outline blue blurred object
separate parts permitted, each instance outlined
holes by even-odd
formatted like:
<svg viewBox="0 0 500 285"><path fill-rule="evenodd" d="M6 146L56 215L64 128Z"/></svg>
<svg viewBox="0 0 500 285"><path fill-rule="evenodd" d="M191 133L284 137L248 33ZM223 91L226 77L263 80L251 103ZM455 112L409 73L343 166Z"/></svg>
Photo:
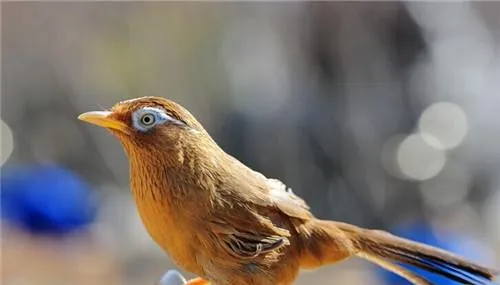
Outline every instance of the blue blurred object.
<svg viewBox="0 0 500 285"><path fill-rule="evenodd" d="M481 246L474 240L469 237L458 235L439 235L428 225L424 223L417 223L415 224L407 225L393 229L391 232L396 235L443 249L472 260L477 261L484 261L487 256L486 247ZM448 280L444 277L411 266L401 265L424 278L428 280L433 284L444 285L451 285L462 284L457 282ZM378 268L377 267L377 272L382 278L384 284L391 285L411 285L411 283L396 275L388 271ZM492 284L485 281L485 284Z"/></svg>
<svg viewBox="0 0 500 285"><path fill-rule="evenodd" d="M55 166L38 166L12 169L8 170L2 169L1 186L1 209L2 219L15 226L19 227L36 234L65 234L84 227L93 221L96 213L96 201L89 186L77 176L68 170Z"/></svg>
<svg viewBox="0 0 500 285"><path fill-rule="evenodd" d="M173 269L169 270L168 270L158 283L157 285L182 285L187 283L187 281L184 277L179 271Z"/></svg>

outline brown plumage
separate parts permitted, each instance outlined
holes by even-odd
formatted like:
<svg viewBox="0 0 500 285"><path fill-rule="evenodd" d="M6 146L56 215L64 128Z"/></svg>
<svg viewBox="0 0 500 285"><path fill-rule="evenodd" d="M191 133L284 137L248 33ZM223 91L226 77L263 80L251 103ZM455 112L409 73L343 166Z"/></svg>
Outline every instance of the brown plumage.
<svg viewBox="0 0 500 285"><path fill-rule="evenodd" d="M121 142L129 159L132 191L142 220L150 235L171 257L181 268L201 276L188 284L242 285L249 284L261 285L292 284L301 268L315 268L341 261L352 256L360 257L375 263L417 284L431 284L395 263L405 263L428 270L466 284L483 284L478 281L493 279L496 271L478 265L439 249L397 237L382 231L363 229L350 224L316 219L310 212L305 202L278 180L268 178L254 171L223 151L214 141L197 120L183 107L167 99L155 97L143 97L118 103L110 111L81 114L80 119L109 129Z"/></svg>

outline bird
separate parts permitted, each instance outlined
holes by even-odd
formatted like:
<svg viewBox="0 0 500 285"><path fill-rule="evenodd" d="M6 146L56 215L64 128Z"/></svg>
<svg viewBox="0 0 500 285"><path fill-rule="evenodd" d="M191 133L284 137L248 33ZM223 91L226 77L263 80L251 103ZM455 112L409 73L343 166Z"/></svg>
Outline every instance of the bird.
<svg viewBox="0 0 500 285"><path fill-rule="evenodd" d="M293 284L301 269L312 269L340 262L352 257L362 258L398 275L416 285L428 285L432 283L398 264L408 264L448 278L463 284L485 284L489 280L493 280L499 271L470 261L444 250L399 237L382 230L362 228L351 224L317 218L311 212L307 203L278 179L268 178L261 173L252 169L222 149L193 115L185 108L172 100L161 97L145 96L119 102L107 110L86 112L78 116L79 120L105 128L121 143L129 163L131 193L134 198L139 215L148 233L181 269L199 276L187 281L187 285L284 285Z"/></svg>

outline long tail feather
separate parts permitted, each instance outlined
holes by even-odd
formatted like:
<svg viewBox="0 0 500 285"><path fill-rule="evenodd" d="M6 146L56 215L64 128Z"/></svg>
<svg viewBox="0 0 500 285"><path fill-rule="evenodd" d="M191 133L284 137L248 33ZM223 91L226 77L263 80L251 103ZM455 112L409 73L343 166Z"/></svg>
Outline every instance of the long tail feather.
<svg viewBox="0 0 500 285"><path fill-rule="evenodd" d="M357 246L360 250L360 256L367 254L414 266L443 276L463 284L487 284L486 280L493 280L498 271L493 270L471 262L445 251L426 245L397 237L386 232L373 230L366 230L358 229L354 235L356 236ZM347 230L352 233L353 228L349 227Z"/></svg>
<svg viewBox="0 0 500 285"><path fill-rule="evenodd" d="M406 269L402 267L377 256L365 253L360 253L358 256L376 264L383 268L396 274L406 279L416 285L433 285L429 281L421 277L420 277Z"/></svg>

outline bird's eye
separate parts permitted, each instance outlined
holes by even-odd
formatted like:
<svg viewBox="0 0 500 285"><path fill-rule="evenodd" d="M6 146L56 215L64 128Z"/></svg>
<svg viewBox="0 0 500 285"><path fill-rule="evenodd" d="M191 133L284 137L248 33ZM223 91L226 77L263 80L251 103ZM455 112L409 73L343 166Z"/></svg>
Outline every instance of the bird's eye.
<svg viewBox="0 0 500 285"><path fill-rule="evenodd" d="M132 114L132 121L133 127L137 130L141 132L146 132L156 126L165 124L168 122L173 124L179 122L170 116L169 116L164 109L153 107L144 107L137 110Z"/></svg>
<svg viewBox="0 0 500 285"><path fill-rule="evenodd" d="M148 114L144 114L140 119L141 123L145 126L150 126L154 124L156 120L154 115L153 114L147 113Z"/></svg>

